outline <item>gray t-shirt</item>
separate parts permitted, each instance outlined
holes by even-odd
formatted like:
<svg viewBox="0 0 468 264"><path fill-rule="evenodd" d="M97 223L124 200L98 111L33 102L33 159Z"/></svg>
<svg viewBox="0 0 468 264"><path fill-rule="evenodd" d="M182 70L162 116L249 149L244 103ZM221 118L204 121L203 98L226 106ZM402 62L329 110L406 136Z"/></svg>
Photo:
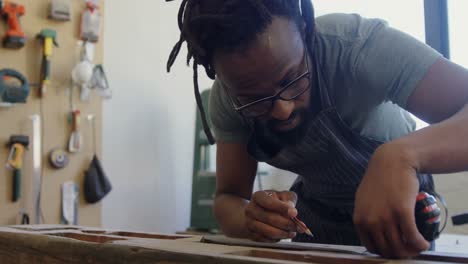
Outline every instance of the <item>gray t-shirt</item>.
<svg viewBox="0 0 468 264"><path fill-rule="evenodd" d="M441 55L425 44L402 32L388 26L386 22L379 19L367 19L355 14L331 14L316 18L316 37L317 41L313 51L321 63L323 78L327 84L328 91L339 113L348 126L362 135L382 141L388 141L403 136L415 130L415 123L408 112L404 111L408 98L429 69ZM210 100L209 112L217 141L231 143L246 143L250 134L250 130L246 122L241 115L235 112L222 84L217 79L213 84Z"/></svg>

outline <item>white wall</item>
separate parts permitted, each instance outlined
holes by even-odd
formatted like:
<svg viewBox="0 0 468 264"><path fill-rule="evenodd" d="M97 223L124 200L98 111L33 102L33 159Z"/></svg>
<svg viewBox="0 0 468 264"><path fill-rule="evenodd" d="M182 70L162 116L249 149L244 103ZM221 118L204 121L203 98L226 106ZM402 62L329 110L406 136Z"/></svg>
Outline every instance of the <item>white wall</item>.
<svg viewBox="0 0 468 264"><path fill-rule="evenodd" d="M113 99L104 103L103 108L103 163L113 185L113 190L103 203L103 226L110 228L123 228L147 231L172 232L184 230L189 226L190 212L195 114L195 100L193 95L192 70L184 65L184 60L186 56L185 45L171 75L166 73L166 60L173 45L179 36L176 19L180 1L171 2L148 0L129 1L125 0L111 0L106 2L105 13L105 30L104 34L105 56L104 62L110 83L114 91ZM202 78L200 82L201 87L208 87L211 83L200 70Z"/></svg>

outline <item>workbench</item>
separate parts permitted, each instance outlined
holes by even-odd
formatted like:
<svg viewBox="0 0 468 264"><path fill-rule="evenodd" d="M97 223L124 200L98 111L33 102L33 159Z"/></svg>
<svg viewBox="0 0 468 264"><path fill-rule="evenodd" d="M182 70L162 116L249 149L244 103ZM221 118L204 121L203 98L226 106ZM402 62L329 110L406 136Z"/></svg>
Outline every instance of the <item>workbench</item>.
<svg viewBox="0 0 468 264"><path fill-rule="evenodd" d="M76 226L44 225L27 225L0 227L0 263L45 263L49 264L62 263L204 263L224 263L228 264L247 263L255 264L278 263L302 263L355 264L362 263L366 264L417 263L468 263L468 255L441 253L424 253L419 257L409 260L387 260L366 252L365 248L360 247L328 245L282 242L278 244L259 244L245 240L230 239L222 236L206 236L163 234L101 229Z"/></svg>

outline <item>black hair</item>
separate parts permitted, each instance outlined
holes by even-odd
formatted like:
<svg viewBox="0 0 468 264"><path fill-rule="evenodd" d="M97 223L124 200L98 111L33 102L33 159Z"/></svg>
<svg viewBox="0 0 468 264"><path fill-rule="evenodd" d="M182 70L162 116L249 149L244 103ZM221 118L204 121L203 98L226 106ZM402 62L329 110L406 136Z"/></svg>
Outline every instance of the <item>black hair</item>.
<svg viewBox="0 0 468 264"><path fill-rule="evenodd" d="M203 66L209 78L215 80L215 72L212 59L214 52L219 51L228 52L242 50L255 40L257 35L263 32L271 24L273 16L279 16L294 20L297 24L300 31L305 24L305 43L311 43L315 27L313 6L310 0L182 0L178 15L178 25L181 32L179 39L173 48L167 63L167 71L169 72L177 57L183 43L187 43L188 54L186 60L188 66L193 58L193 78L196 101L201 115L204 130L211 145L215 142L208 125L198 86L198 64Z"/></svg>

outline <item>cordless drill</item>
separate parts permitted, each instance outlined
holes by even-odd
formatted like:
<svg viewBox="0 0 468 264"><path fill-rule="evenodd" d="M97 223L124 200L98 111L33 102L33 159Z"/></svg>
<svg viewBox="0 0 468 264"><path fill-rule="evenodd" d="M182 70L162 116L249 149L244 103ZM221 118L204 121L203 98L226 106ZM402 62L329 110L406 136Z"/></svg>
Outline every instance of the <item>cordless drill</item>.
<svg viewBox="0 0 468 264"><path fill-rule="evenodd" d="M8 29L6 34L3 39L3 47L8 48L14 49L18 49L24 46L26 41L25 37L25 33L22 31L20 23L19 18L25 14L25 7L19 4L13 3L7 0L0 0L0 14L6 21L8 25Z"/></svg>

